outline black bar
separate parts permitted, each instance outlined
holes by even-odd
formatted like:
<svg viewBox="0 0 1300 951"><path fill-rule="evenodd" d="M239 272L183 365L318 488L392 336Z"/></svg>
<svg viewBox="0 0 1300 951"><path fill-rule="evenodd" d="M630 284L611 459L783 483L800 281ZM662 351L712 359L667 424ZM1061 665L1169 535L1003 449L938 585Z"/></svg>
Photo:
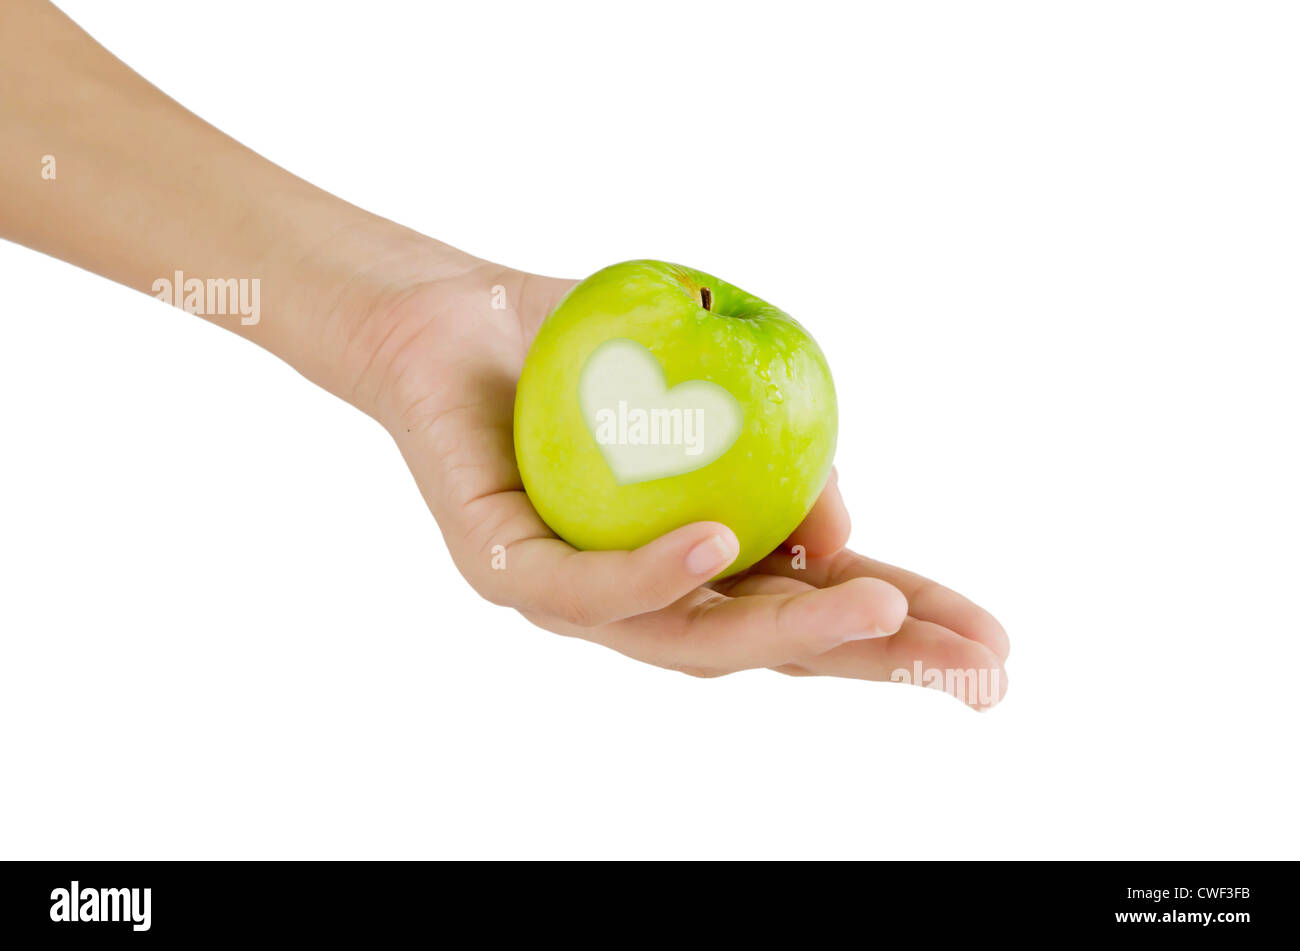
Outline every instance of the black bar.
<svg viewBox="0 0 1300 951"><path fill-rule="evenodd" d="M754 937L808 945L845 929L864 944L883 934L921 938L958 937L995 946L1012 937L1235 942L1295 929L1295 863L1198 862L736 863L575 863L239 862L0 862L0 946L29 947L13 938L42 945L238 940L254 937L312 938L387 946L419 936L462 946L511 939L523 944L583 937L608 946L704 937ZM74 882L81 916L119 920L70 921Z"/></svg>

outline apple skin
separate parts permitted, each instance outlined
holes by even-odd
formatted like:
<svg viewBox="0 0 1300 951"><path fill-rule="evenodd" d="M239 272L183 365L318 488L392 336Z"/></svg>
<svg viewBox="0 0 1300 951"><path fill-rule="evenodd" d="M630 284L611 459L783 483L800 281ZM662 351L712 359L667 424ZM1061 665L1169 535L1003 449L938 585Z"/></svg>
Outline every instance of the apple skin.
<svg viewBox="0 0 1300 951"><path fill-rule="evenodd" d="M837 400L826 359L813 338L789 315L742 290L701 271L654 260L636 260L609 266L576 285L546 318L525 359L516 394L513 434L517 461L527 496L555 534L579 549L632 549L687 523L710 519L730 526L741 544L737 559L716 577L740 572L776 549L807 515L829 476L837 437ZM631 484L618 485L579 406L579 376L596 347L614 338L633 340L648 349L660 363L669 388L689 380L707 380L724 388L739 402L744 414L740 435L720 457L695 471Z"/></svg>

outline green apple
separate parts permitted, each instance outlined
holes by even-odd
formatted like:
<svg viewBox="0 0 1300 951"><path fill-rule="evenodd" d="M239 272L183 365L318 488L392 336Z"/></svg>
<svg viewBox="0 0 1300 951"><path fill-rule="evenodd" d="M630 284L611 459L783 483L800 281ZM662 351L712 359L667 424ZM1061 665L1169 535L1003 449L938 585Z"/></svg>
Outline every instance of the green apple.
<svg viewBox="0 0 1300 951"><path fill-rule="evenodd" d="M808 513L829 476L837 435L837 401L825 357L812 337L789 315L742 290L701 271L659 261L639 260L609 266L576 285L546 318L527 355L517 390L514 421L515 452L526 493L554 533L580 549L630 549L692 521L711 520L729 525L741 542L738 557L719 577L747 568L779 546Z"/></svg>

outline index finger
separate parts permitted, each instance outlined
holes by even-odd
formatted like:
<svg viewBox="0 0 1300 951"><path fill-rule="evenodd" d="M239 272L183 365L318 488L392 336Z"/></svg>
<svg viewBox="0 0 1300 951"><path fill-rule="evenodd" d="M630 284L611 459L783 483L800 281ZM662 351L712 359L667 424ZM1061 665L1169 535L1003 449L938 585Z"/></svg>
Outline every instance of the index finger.
<svg viewBox="0 0 1300 951"><path fill-rule="evenodd" d="M988 612L960 594L916 573L844 549L828 558L809 558L805 567L795 568L787 554L778 552L758 563L750 572L792 577L820 587L836 585L852 578L876 578L894 585L907 597L910 615L920 620L938 624L988 647L1004 661L1011 647L1004 627Z"/></svg>

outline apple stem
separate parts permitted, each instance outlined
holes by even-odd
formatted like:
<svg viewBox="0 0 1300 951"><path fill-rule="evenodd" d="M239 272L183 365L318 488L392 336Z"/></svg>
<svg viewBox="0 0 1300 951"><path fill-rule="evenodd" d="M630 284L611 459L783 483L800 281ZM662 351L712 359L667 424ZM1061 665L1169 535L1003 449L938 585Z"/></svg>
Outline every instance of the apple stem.
<svg viewBox="0 0 1300 951"><path fill-rule="evenodd" d="M712 297L711 289L707 287L702 287L700 290L701 300L703 308L707 311L711 311Z"/></svg>

